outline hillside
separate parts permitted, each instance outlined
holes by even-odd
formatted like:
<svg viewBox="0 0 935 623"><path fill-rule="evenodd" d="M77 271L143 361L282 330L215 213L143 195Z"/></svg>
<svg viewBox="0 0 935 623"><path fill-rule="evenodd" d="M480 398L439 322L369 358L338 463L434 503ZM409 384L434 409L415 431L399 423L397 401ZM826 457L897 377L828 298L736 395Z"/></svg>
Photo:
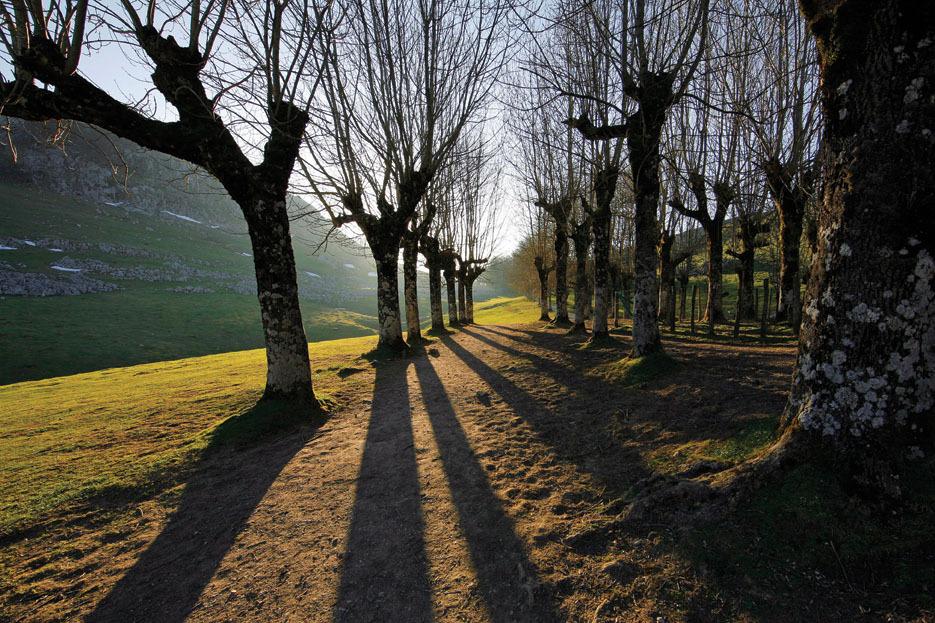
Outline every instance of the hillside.
<svg viewBox="0 0 935 623"><path fill-rule="evenodd" d="M65 151L30 140L22 126L17 126L18 163L0 158L0 349L0 384L133 364L258 347L263 345L250 244L238 208L205 177L193 175L186 164L114 139L131 173L124 187L109 167L114 149L101 139L72 140ZM372 334L376 328L375 268L367 250L340 232L331 233L328 245L318 248L327 229L319 218L307 217L293 222L293 239L305 329L310 342ZM481 278L476 287L477 301L505 292ZM428 281L423 273L420 293L426 317ZM293 197L296 211L308 212L308 205Z"/></svg>

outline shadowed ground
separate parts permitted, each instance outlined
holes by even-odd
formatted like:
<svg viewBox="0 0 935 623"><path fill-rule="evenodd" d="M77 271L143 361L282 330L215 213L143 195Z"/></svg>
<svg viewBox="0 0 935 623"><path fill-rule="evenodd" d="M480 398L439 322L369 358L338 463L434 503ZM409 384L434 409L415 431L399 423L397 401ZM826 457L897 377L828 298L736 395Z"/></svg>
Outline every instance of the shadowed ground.
<svg viewBox="0 0 935 623"><path fill-rule="evenodd" d="M738 587L723 585L669 535L670 525L621 530L616 521L631 490L650 475L679 473L701 459L732 464L768 442L785 399L793 355L792 347L711 345L674 341L666 345L678 368L631 384L602 375L602 367L626 355L625 337L609 348L579 348L574 338L533 328L474 326L430 345L427 355L364 365L341 381L340 410L318 430L300 430L242 450L219 451L177 492L147 502L115 532L113 519L83 520L49 530L47 548L21 541L10 546L18 555L10 578L32 587L35 598L3 603L11 619L46 621L85 618L95 621L533 621L760 620L860 620L861 612L836 588L784 611L775 606L784 595L764 592L776 578L754 578L738 600L725 595ZM36 570L57 555L58 572L41 575Z"/></svg>

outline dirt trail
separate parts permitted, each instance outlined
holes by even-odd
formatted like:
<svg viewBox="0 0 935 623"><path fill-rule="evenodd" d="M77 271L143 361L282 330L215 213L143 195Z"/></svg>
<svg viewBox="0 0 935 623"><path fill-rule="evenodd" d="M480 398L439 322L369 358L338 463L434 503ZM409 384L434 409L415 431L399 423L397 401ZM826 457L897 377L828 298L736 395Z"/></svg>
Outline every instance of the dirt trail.
<svg viewBox="0 0 935 623"><path fill-rule="evenodd" d="M640 387L618 388L584 372L599 364L625 355L625 340L618 349L578 350L567 336L524 327L471 327L456 336L433 343L425 356L381 363L346 379L341 411L316 432L302 431L246 451L215 458L187 483L177 508L167 511L154 504L140 509L148 518L133 533L113 538L90 531L75 556L76 578L48 578L48 591L79 584L65 596L28 606L17 614L27 620L72 619L83 615L92 621L465 621L654 620L671 612L709 612L715 621L717 604L691 605L692 588L686 584L687 604L660 601L657 583L686 571L677 556L662 551L653 535L624 536L600 528L611 523L628 488L653 472L645 457L654 448L692 438L717 436L726 422L775 416L781 410L793 353L789 347L670 344L669 351L683 363L677 373Z"/></svg>

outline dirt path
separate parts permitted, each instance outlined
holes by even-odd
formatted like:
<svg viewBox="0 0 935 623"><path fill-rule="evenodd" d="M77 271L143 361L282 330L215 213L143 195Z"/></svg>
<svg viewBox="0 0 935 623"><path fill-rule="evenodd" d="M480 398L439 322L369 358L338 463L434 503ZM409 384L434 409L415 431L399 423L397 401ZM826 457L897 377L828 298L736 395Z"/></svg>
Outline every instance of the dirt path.
<svg viewBox="0 0 935 623"><path fill-rule="evenodd" d="M73 577L47 578L44 590L58 593L17 613L26 620L62 620L85 616L92 621L447 621L680 620L673 613L700 613L693 620L717 620L720 602L691 601L709 593L688 579L670 603L663 583L674 577L695 577L676 553L662 547L659 535L623 535L603 528L611 524L628 489L654 471L646 457L692 439L717 437L744 423L781 412L793 353L789 347L671 344L668 349L682 363L678 372L640 387L620 388L584 372L624 355L625 341L618 349L578 350L571 337L520 327L470 327L456 337L434 342L426 356L382 363L348 378L341 411L319 430L299 432L247 451L216 458L187 483L177 507L169 512L155 503L140 508L142 519L130 532L110 536L91 529L74 542Z"/></svg>

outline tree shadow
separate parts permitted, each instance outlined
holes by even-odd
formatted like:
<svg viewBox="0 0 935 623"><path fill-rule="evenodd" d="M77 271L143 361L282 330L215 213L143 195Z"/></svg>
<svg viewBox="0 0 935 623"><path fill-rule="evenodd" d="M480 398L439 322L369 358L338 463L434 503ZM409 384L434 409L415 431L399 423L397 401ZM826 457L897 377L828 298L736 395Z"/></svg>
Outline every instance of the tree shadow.
<svg viewBox="0 0 935 623"><path fill-rule="evenodd" d="M410 361L377 366L373 395L372 410L361 463L333 618L336 622L381 621L398 621L417 622L433 620L428 561L424 541L424 523L406 373Z"/></svg>
<svg viewBox="0 0 935 623"><path fill-rule="evenodd" d="M230 418L215 429L210 446L188 480L178 505L161 532L85 620L91 622L157 621L161 623L181 623L190 615L203 591L246 523L284 467L313 436L319 422L311 423L293 411L283 414L284 405L262 401L240 415ZM244 445L249 437L261 436L277 430L281 437L257 444ZM283 434L286 426L294 429ZM230 446L243 445L236 450Z"/></svg>
<svg viewBox="0 0 935 623"><path fill-rule="evenodd" d="M414 362L425 406L439 450L443 468L469 549L478 584L490 618L494 621L532 621L536 622L559 621L563 619L555 609L550 594L541 589L536 568L528 557L523 543L514 531L513 524L491 488L485 473L473 450L441 380L428 359L420 359Z"/></svg>
<svg viewBox="0 0 935 623"><path fill-rule="evenodd" d="M538 398L494 369L453 339L445 339L446 347L501 397L514 414L529 424L542 442L553 448L558 458L571 463L600 480L610 492L621 495L633 484L647 475L639 454L634 450L621 444L607 429L612 422L609 410L614 401L607 394L606 382L590 379L559 364L524 351L518 351L493 341L475 331L463 330L466 334L503 351L531 361L536 368L561 384L578 388L577 392L569 390L559 407L553 407L551 402ZM571 381L566 377L573 374Z"/></svg>

